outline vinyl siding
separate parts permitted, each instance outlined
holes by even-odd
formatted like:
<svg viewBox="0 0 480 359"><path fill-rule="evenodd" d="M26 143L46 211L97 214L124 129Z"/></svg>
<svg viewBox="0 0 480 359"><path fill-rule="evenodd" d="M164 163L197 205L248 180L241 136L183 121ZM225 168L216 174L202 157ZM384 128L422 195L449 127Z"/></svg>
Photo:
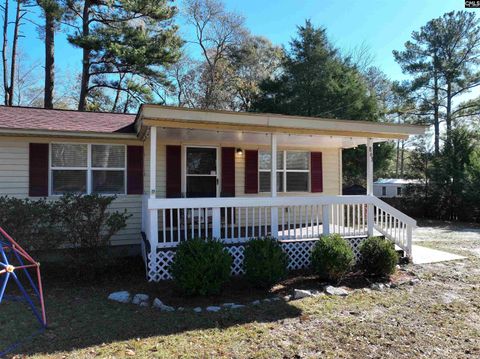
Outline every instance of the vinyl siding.
<svg viewBox="0 0 480 359"><path fill-rule="evenodd" d="M14 196L22 198L28 197L28 150L30 142L40 143L57 142L106 143L116 143L128 145L141 145L142 141L128 140L113 140L53 138L41 137L16 137L0 136L0 194ZM297 192L286 193L278 192L279 196L309 195L316 196L323 194L334 195L341 194L341 148L324 148L312 147L306 148L292 147L284 148L279 146L279 150L286 149L312 151L319 151L323 153L323 179L324 193L313 193ZM140 243L141 219L141 195L120 195L112 205L112 210L127 210L132 216L128 221L126 228L121 231L112 238L112 245L136 244ZM157 148L156 189L158 198L166 198L166 144L181 144L174 141L158 141ZM236 196L268 196L270 193L244 194L244 156L235 155L235 182ZM150 143L148 138L144 143L144 192L149 194L150 178L149 174L150 158ZM189 145L200 145L222 146L232 147L231 143L226 144L218 143L189 143ZM261 149L268 150L268 147L240 146L244 149ZM53 195L50 199L56 199Z"/></svg>
<svg viewBox="0 0 480 359"><path fill-rule="evenodd" d="M278 192L278 196L316 196L324 194L329 195L340 195L342 186L342 175L341 148L331 148L311 147L307 148L295 147L279 147L279 150L301 150L313 152L322 152L323 168L323 185L324 191L320 193L302 192ZM167 141L157 140L157 147L156 189L158 198L165 198L166 194L166 145L186 145L175 141ZM245 194L244 186L245 178L245 163L244 156L235 155L235 191L237 197L245 197L249 196L254 197L262 196L267 197L270 193ZM150 175L149 177L150 156L149 152L150 146L149 138L145 142L145 193L149 193ZM232 147L234 144L210 143L201 142L203 143L188 143L188 147L197 145L202 146ZM255 146L240 146L244 149L257 149L269 151L269 147ZM162 229L162 216L159 214L159 228ZM182 162L184 157L184 150L182 147ZM243 215L241 220L244 224L245 219ZM182 181L184 181L184 175L182 172ZM185 168L185 164L182 164L182 168Z"/></svg>
<svg viewBox="0 0 480 359"><path fill-rule="evenodd" d="M0 195L14 196L20 198L28 198L29 182L28 166L29 164L29 143L69 142L84 143L115 143L129 145L141 145L142 141L129 141L107 140L92 139L92 140L60 138L32 137L14 137L0 136ZM119 195L116 200L112 203L111 209L122 211L125 209L133 216L127 221L127 227L116 234L112 239L112 245L139 244L141 237L140 233L141 229L141 195ZM55 200L56 196L51 196L50 199Z"/></svg>

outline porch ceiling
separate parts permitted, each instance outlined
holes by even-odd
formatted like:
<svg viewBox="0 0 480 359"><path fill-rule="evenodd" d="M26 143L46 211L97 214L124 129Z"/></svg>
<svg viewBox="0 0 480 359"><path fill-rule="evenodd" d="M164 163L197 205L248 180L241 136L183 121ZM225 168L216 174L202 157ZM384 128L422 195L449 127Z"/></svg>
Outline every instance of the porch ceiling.
<svg viewBox="0 0 480 359"><path fill-rule="evenodd" d="M249 132L241 131L220 131L172 128L165 128L159 127L157 130L157 136L160 141L165 142L174 141L189 144L201 144L205 145L209 144L228 145L238 147L244 145L269 147L271 143L270 133ZM328 148L352 148L366 143L366 138L337 136L313 135L290 135L281 133L277 135L277 145L280 147L311 148L315 147ZM376 142L385 141L382 139L376 139Z"/></svg>
<svg viewBox="0 0 480 359"><path fill-rule="evenodd" d="M142 105L136 119L135 127L140 136L144 136L148 128L153 126L161 128L206 131L211 134L218 131L237 133L236 138L245 133L254 133L258 134L275 133L279 135L290 136L294 135L306 138L312 138L317 142L319 137L332 138L339 137L338 141L342 143L341 147L345 146L343 138L349 139L358 138L362 139L360 143L364 143L367 138L375 139L376 142L394 139L405 139L412 135L419 135L424 134L427 126L379 123L368 121L357 121L281 115L275 114L264 114L190 109L153 105ZM359 143L355 143L345 145L349 147L354 146Z"/></svg>

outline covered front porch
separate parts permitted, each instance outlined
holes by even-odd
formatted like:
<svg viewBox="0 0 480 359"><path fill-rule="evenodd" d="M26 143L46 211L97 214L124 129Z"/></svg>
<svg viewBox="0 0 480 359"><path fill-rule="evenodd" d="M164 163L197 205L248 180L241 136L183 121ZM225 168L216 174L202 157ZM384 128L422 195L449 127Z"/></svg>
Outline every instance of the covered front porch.
<svg viewBox="0 0 480 359"><path fill-rule="evenodd" d="M259 115L158 108L141 109L138 125L147 141L146 147L149 171L149 192L143 197L142 228L144 235L144 258L147 264L147 277L153 281L169 278L168 267L178 243L195 237L214 238L223 241L234 258L233 274L241 273L241 263L243 259L243 243L254 237L271 236L278 239L289 255L291 270L308 266L310 245L322 234L338 233L350 242L357 255L360 240L375 234L385 235L411 257L411 242L415 221L384 202L373 196L373 143L397 138L406 138L409 134L422 132L424 128L384 125L354 121L325 120L271 115ZM367 151L367 196L341 196L341 150L365 144ZM158 148L162 143L170 143L173 139L179 143L182 173L174 198L159 187ZM226 168L223 149L226 144L233 150L236 157L245 156L248 148L256 147L259 159L253 172L245 162L243 172L245 191L233 188L229 193L224 185ZM210 157L207 165L200 164L198 169L189 155L189 148L207 148L215 150L196 151ZM289 164L286 156L295 151L309 155L290 155L291 159L300 158L300 162ZM258 190L249 192L246 184L253 181ZM305 161L307 170L302 167L301 156L309 158ZM331 153L332 160L328 161L321 154ZM296 174L307 171L307 177ZM168 158L165 171L169 171Z"/></svg>

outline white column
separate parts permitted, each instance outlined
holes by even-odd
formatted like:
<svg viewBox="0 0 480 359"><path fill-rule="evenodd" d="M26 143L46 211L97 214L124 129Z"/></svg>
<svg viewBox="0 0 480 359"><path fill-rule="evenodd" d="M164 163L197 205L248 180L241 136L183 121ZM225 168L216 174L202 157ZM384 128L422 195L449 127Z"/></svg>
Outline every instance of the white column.
<svg viewBox="0 0 480 359"><path fill-rule="evenodd" d="M271 196L276 198L277 194L277 174L276 176L277 170L277 135L273 133L271 135Z"/></svg>
<svg viewBox="0 0 480 359"><path fill-rule="evenodd" d="M156 166L157 160L156 162L157 144L157 131L156 127L151 127L150 130L150 198L155 198L156 196Z"/></svg>
<svg viewBox="0 0 480 359"><path fill-rule="evenodd" d="M370 137L369 139L368 137L366 147L367 145L367 195L373 195L373 141Z"/></svg>
<svg viewBox="0 0 480 359"><path fill-rule="evenodd" d="M271 135L271 198L277 197L277 139L277 135L273 133ZM271 207L271 237L278 238L278 207Z"/></svg>
<svg viewBox="0 0 480 359"><path fill-rule="evenodd" d="M148 228L146 228L147 237L150 243L151 251L149 255L150 263L152 268L149 268L149 271L155 271L156 265L157 252L158 240L158 209L151 209L147 206L148 210L148 214L149 218L147 222L148 224ZM156 199L156 162L157 144L157 131L156 127L151 127L150 130L150 188L149 199Z"/></svg>
<svg viewBox="0 0 480 359"><path fill-rule="evenodd" d="M373 141L370 137L367 140L367 195L373 196ZM369 202L367 206L367 232L368 236L373 236L374 226L374 209L373 204Z"/></svg>

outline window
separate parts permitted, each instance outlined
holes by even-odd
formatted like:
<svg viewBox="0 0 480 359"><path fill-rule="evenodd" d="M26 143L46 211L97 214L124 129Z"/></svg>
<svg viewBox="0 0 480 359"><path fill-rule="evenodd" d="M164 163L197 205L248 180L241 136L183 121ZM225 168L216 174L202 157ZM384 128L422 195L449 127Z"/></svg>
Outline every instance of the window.
<svg viewBox="0 0 480 359"><path fill-rule="evenodd" d="M397 187L397 196L401 196L402 194L402 188L401 187Z"/></svg>
<svg viewBox="0 0 480 359"><path fill-rule="evenodd" d="M384 186L382 186L382 196L386 196L386 187Z"/></svg>
<svg viewBox="0 0 480 359"><path fill-rule="evenodd" d="M59 144L55 143L51 145L51 195L59 195L70 192L76 193L125 194L125 179L126 155L125 146L120 145Z"/></svg>
<svg viewBox="0 0 480 359"><path fill-rule="evenodd" d="M279 151L277 154L277 191L282 192L307 192L309 189L309 164L310 156L309 152L289 151ZM270 192L271 154L270 152L259 151L259 192Z"/></svg>

